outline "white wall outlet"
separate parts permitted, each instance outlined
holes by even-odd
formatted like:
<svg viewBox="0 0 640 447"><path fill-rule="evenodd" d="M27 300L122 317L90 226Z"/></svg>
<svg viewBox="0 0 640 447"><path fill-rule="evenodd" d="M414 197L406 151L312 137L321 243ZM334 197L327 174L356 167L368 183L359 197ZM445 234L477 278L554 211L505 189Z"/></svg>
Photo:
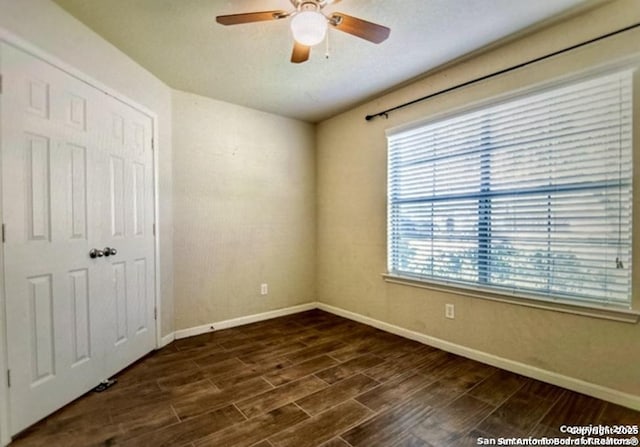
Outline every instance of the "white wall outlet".
<svg viewBox="0 0 640 447"><path fill-rule="evenodd" d="M445 317L449 319L454 319L455 317L455 311L454 304L445 304Z"/></svg>
<svg viewBox="0 0 640 447"><path fill-rule="evenodd" d="M267 295L268 293L268 284L266 283L262 283L260 289L261 296L262 295Z"/></svg>

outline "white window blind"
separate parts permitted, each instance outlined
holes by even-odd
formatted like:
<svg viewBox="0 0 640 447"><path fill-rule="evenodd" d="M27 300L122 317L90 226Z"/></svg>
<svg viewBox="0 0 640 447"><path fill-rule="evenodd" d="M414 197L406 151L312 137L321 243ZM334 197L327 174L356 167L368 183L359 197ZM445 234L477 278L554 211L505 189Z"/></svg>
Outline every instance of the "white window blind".
<svg viewBox="0 0 640 447"><path fill-rule="evenodd" d="M531 94L388 135L388 269L391 274L429 281L457 284L520 296L631 308L632 188L632 71L626 71Z"/></svg>

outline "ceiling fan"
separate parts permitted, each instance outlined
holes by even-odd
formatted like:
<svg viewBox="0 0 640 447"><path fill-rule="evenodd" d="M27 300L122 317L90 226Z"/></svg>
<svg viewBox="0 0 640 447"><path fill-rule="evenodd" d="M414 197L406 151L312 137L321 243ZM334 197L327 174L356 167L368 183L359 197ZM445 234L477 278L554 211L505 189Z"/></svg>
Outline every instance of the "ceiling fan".
<svg viewBox="0 0 640 447"><path fill-rule="evenodd" d="M295 9L289 12L282 10L265 11L216 16L216 21L223 25L234 25L255 22L278 20L291 17L291 29L294 39L294 46L290 62L299 63L307 61L310 54L311 47L322 42L330 26L338 30L361 38L368 41L378 44L387 39L390 33L390 28L338 12L331 13L327 15L321 12L326 6L340 2L342 0L290 0Z"/></svg>

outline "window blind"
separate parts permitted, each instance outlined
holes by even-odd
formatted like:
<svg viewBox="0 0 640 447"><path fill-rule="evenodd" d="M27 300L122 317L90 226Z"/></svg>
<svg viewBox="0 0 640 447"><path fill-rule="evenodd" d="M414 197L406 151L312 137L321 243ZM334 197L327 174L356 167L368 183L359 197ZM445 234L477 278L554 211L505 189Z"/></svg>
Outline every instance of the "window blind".
<svg viewBox="0 0 640 447"><path fill-rule="evenodd" d="M388 134L388 269L391 274L424 280L471 286L498 292L550 300L561 300L629 308L631 304L632 186L632 71L625 71L537 92L428 123L410 129Z"/></svg>

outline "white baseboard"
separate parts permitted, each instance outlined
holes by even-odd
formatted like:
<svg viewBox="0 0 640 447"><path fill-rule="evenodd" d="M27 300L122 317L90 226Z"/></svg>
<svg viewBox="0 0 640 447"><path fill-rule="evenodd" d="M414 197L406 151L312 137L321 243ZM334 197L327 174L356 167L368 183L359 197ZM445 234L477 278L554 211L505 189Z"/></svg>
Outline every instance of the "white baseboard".
<svg viewBox="0 0 640 447"><path fill-rule="evenodd" d="M640 396L623 392L532 366L490 354L423 334L333 306L317 302L317 308L345 318L353 320L427 345L515 373L552 384L607 401L640 411Z"/></svg>
<svg viewBox="0 0 640 447"><path fill-rule="evenodd" d="M216 330L225 329L248 324L284 316L306 311L314 309L318 307L316 302L312 302L304 304L275 310L257 314L221 321L184 329L176 330L174 336L176 340L202 334Z"/></svg>
<svg viewBox="0 0 640 447"><path fill-rule="evenodd" d="M161 337L159 349L164 347L166 346L175 340L175 332L171 332L171 333Z"/></svg>

